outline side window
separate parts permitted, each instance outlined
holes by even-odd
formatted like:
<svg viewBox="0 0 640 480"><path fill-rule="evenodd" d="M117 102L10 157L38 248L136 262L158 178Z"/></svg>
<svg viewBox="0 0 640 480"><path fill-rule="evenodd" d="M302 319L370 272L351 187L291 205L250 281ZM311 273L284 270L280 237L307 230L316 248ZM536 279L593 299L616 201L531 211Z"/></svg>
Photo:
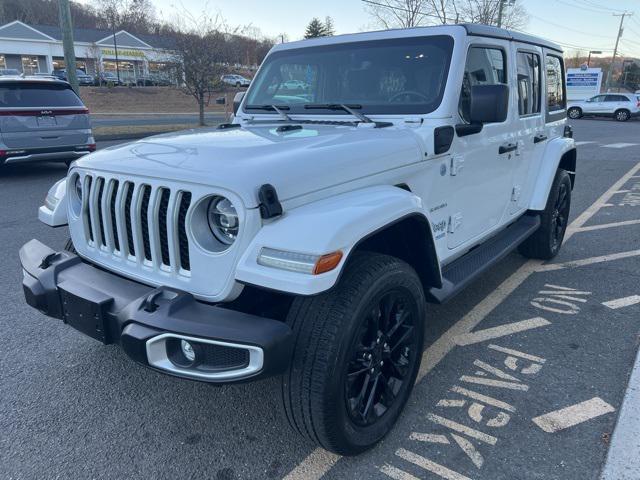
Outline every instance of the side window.
<svg viewBox="0 0 640 480"><path fill-rule="evenodd" d="M538 54L526 52L517 52L518 100L519 113L521 116L540 113L541 109L540 58Z"/></svg>
<svg viewBox="0 0 640 480"><path fill-rule="evenodd" d="M471 47L468 52L459 104L459 113L464 121L469 122L471 93L471 87L475 85L483 85L506 84L506 63L504 51L498 48L478 47Z"/></svg>
<svg viewBox="0 0 640 480"><path fill-rule="evenodd" d="M564 71L562 61L559 57L548 55L546 58L546 75L547 101L548 111L551 113L565 109L565 102Z"/></svg>

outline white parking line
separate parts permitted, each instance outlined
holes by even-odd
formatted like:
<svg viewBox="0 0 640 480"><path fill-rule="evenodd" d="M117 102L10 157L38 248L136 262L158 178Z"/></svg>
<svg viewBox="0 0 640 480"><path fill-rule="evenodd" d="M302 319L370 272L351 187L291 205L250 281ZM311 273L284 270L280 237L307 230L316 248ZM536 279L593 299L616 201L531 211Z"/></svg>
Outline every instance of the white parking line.
<svg viewBox="0 0 640 480"><path fill-rule="evenodd" d="M410 451L401 448L396 451L396 455L416 465L441 477L447 480L470 480L469 478L425 458Z"/></svg>
<svg viewBox="0 0 640 480"><path fill-rule="evenodd" d="M531 274L542 271L543 262L538 260L529 260L514 272L461 319L451 327L429 347L423 353L420 369L416 380L416 384L426 375L457 345L453 339L457 336L468 333L472 330L523 283ZM340 456L327 452L320 448L316 448L287 475L283 480L315 480L319 479L332 468ZM640 161L617 181L569 225L565 234L564 242L566 242L576 233L611 199L614 193L619 190L632 178L640 177Z"/></svg>
<svg viewBox="0 0 640 480"><path fill-rule="evenodd" d="M595 397L589 400L533 418L532 421L544 431L549 433L553 433L576 425L605 414L615 411L615 408L600 398Z"/></svg>
<svg viewBox="0 0 640 480"><path fill-rule="evenodd" d="M612 144L602 145L603 148L613 148L618 149L625 148L638 145L637 143L616 143Z"/></svg>
<svg viewBox="0 0 640 480"><path fill-rule="evenodd" d="M612 309L617 309L638 304L640 304L640 295L635 295L631 296L608 301L601 304L608 307Z"/></svg>
<svg viewBox="0 0 640 480"><path fill-rule="evenodd" d="M640 219L632 220L616 222L605 224L595 225L583 227L578 231L582 232L591 231L616 227L633 225L640 224Z"/></svg>
<svg viewBox="0 0 640 480"><path fill-rule="evenodd" d="M320 448L317 448L309 455L288 474L282 480L296 480L319 479L339 460L340 456Z"/></svg>
<svg viewBox="0 0 640 480"><path fill-rule="evenodd" d="M537 271L541 272L561 270L567 268L571 268L589 265L638 256L640 256L640 248L639 250L635 250L613 254L604 255L556 264L552 264L542 265L538 267Z"/></svg>
<svg viewBox="0 0 640 480"><path fill-rule="evenodd" d="M540 317L530 319L511 323L499 326L457 336L454 341L460 346L464 346L502 337L531 329L549 325L551 323L545 319Z"/></svg>
<svg viewBox="0 0 640 480"><path fill-rule="evenodd" d="M395 467L388 464L384 464L379 470L391 478L395 480L420 480L419 478Z"/></svg>
<svg viewBox="0 0 640 480"><path fill-rule="evenodd" d="M594 141L578 141L580 142L575 142L575 145L578 146L584 145L586 144L590 144L597 143Z"/></svg>

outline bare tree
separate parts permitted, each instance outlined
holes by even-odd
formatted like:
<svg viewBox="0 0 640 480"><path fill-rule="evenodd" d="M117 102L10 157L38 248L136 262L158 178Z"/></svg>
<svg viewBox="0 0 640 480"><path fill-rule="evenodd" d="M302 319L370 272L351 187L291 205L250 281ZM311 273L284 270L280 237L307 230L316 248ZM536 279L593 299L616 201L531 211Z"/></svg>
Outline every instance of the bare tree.
<svg viewBox="0 0 640 480"><path fill-rule="evenodd" d="M209 103L213 92L220 80L220 76L224 73L226 63L229 59L229 35L221 30L221 26L224 23L219 15L209 16L204 10L201 15L197 18L187 14L184 19L187 23L181 28L181 32L176 35L176 45L178 72L178 76L182 83L185 92L194 97L198 103L199 109L199 124L204 127L205 123L204 109Z"/></svg>
<svg viewBox="0 0 640 480"><path fill-rule="evenodd" d="M408 28L432 23L431 1L427 0L378 0L374 1L365 1L366 7L369 12L374 18L378 24L387 29L392 28Z"/></svg>
<svg viewBox="0 0 640 480"><path fill-rule="evenodd" d="M514 5L509 5L503 0L364 0L370 13L379 24L385 28L406 28L423 25L444 24L463 22L491 25L497 25L501 2L503 2L503 9L502 26L506 28L521 29L525 27L528 21L528 14L522 4L522 0L518 0Z"/></svg>
<svg viewBox="0 0 640 480"><path fill-rule="evenodd" d="M497 25L499 14L501 0L458 0L460 16L461 21L472 23L477 23L489 25ZM521 29L525 27L528 22L528 14L522 4L522 0L512 5L503 5L503 10L502 27L510 29Z"/></svg>

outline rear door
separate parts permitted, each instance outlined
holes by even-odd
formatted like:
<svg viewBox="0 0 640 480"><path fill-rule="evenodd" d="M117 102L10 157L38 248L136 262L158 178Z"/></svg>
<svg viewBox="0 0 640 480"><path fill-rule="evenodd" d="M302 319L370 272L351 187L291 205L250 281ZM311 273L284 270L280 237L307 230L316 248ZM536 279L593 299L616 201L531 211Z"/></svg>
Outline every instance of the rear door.
<svg viewBox="0 0 640 480"><path fill-rule="evenodd" d="M522 212L527 208L532 186L529 180L534 172L538 170L547 142L547 136L545 132L545 121L542 111L542 49L533 45L517 44L514 76L517 80L518 119L517 123L518 149L512 160L514 169L513 186L511 194L510 214L515 215Z"/></svg>
<svg viewBox="0 0 640 480"><path fill-rule="evenodd" d="M30 149L53 148L90 144L91 131L88 111L80 99L67 84L55 82L27 81L0 82L0 134L2 142L10 149Z"/></svg>

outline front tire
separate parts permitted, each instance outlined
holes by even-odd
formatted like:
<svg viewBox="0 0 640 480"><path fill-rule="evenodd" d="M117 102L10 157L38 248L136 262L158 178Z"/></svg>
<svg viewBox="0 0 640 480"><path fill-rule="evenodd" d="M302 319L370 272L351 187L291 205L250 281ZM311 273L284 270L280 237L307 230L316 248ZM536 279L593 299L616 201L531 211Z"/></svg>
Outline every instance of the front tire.
<svg viewBox="0 0 640 480"><path fill-rule="evenodd" d="M622 110L618 110L614 113L614 117L617 121L621 122L625 122L629 120L630 116L630 112L628 110L620 109Z"/></svg>
<svg viewBox="0 0 640 480"><path fill-rule="evenodd" d="M553 258L559 253L568 223L571 200L571 180L568 173L562 169L558 169L550 191L545 209L541 214L541 224L539 229L519 246L518 250L524 257L545 260L549 260Z"/></svg>
<svg viewBox="0 0 640 480"><path fill-rule="evenodd" d="M582 110L576 107L572 107L568 109L567 115L572 119L578 119L582 117Z"/></svg>
<svg viewBox="0 0 640 480"><path fill-rule="evenodd" d="M294 300L287 319L296 339L291 365L282 378L282 398L287 417L294 430L327 450L343 455L355 455L372 447L390 431L403 409L412 390L421 360L424 334L425 300L420 280L414 270L406 263L393 257L372 253L358 253L348 264L341 280L332 290L313 297L299 297Z"/></svg>

